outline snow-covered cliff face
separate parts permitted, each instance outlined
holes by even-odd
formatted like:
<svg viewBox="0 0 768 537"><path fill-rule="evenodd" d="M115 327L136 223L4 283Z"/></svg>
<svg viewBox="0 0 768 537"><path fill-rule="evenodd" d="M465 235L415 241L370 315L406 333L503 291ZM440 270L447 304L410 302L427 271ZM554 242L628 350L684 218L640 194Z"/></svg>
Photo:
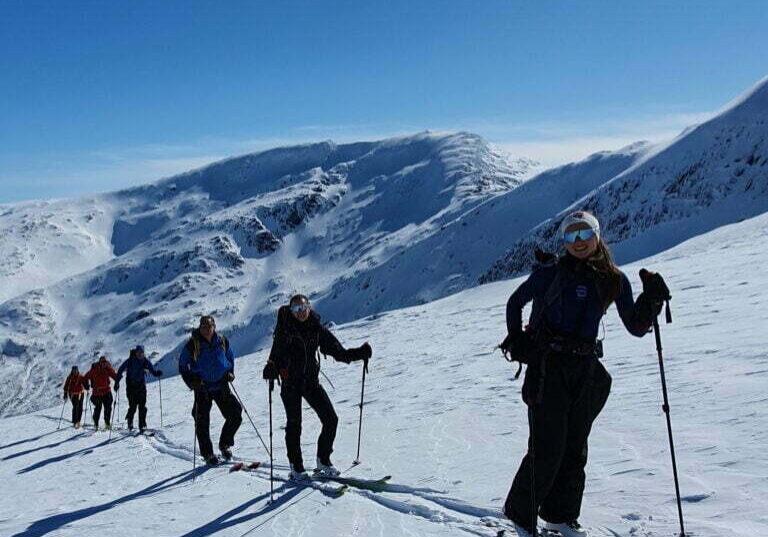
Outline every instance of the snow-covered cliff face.
<svg viewBox="0 0 768 537"><path fill-rule="evenodd" d="M484 283L527 271L535 244L557 249L556 232L564 214L581 207L596 212L620 262L644 258L713 228L768 211L768 80L762 82L712 120L691 128L662 147L639 143L532 176L535 162L505 157L472 133L424 134L380 141L338 145L328 142L276 149L239 157L141 187L79 200L31 203L0 207L0 228L4 233L0 264L0 414L19 413L49 403L66 371L73 363L86 368L97 351L120 363L134 345L144 343L167 372L175 372L178 349L201 314L213 314L238 354L255 351L267 343L277 307L297 292L307 293L326 320L343 322L426 302Z"/></svg>
<svg viewBox="0 0 768 537"><path fill-rule="evenodd" d="M604 238L613 245L619 262L631 261L671 247L689 238L720 226L768 211L768 79L765 79L711 120L687 130L670 143L653 149L637 163L558 213L549 215L541 224L512 244L507 253L496 261L478 281L487 282L519 274L529 268L534 247L559 248L557 230L563 217L572 210L587 209L597 215L604 230Z"/></svg>
<svg viewBox="0 0 768 537"><path fill-rule="evenodd" d="M439 235L445 224L486 201L520 185L536 164L526 159L511 159L497 152L477 136L465 133L440 135L427 133L389 140L342 145L329 142L273 150L231 159L156 183L87 199L4 206L0 215L0 226L6 233L0 270L4 300L0 304L0 413L19 413L47 402L71 364L86 368L96 352L104 352L118 364L139 341L165 359L162 366L172 372L176 349L201 314L213 313L239 353L254 349L270 332L275 308L295 292L305 292L320 302L337 281L377 267L429 237ZM418 300L396 284L386 291L404 304ZM411 283L426 286L432 278L415 263ZM349 313L374 294L372 290L349 298ZM379 312L381 302L372 301L363 313Z"/></svg>

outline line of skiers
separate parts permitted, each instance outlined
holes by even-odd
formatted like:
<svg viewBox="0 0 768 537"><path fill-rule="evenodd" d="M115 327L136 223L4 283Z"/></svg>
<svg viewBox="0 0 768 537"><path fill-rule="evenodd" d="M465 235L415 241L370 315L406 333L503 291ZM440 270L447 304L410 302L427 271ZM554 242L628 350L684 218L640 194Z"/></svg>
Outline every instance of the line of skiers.
<svg viewBox="0 0 768 537"><path fill-rule="evenodd" d="M160 378L162 371L157 370L146 357L143 346L139 345L130 351L129 358L124 361L116 372L106 356L102 356L92 364L90 370L84 375L80 374L78 367L73 366L63 385L65 400L70 400L72 404L72 423L75 428L81 428L84 403L86 392L91 392L90 401L93 405L92 421L95 429L99 429L99 422L103 411L105 429L110 429L114 399L112 395L112 389L118 394L123 375L126 374L127 394L129 406L125 417L128 429L132 431L135 412L139 411L139 429L142 433L146 428L146 371ZM114 379L114 389L110 384Z"/></svg>
<svg viewBox="0 0 768 537"><path fill-rule="evenodd" d="M629 279L615 264L595 216L585 211L577 211L564 218L558 234L565 252L560 256L536 252L539 264L509 298L506 311L507 336L499 346L507 359L527 365L521 396L527 407L529 427L528 449L515 476L504 505L504 513L512 520L519 537L538 535L538 518L542 518L546 529L559 532L563 537L586 537L586 532L578 521L584 492L588 437L593 423L606 403L612 379L600 361L603 355L602 342L598 337L600 323L610 305L615 303L622 321L629 334L644 337L671 294L661 275L641 270L643 291L635 301ZM323 424L317 444L316 470L331 477L339 473L330 459L339 419L320 381L320 352L344 363L370 360L373 351L369 343L347 350L323 324L305 295L295 295L278 312L271 350L263 372L263 379L281 382L281 394L286 416L285 439L292 480L308 480L301 450L302 400L306 400ZM214 402L225 420L219 439L219 452L225 460L231 459L236 433L242 421L243 403L230 388L234 376L234 354L227 338L217 332L214 318L204 315L181 352L178 369L186 385L195 392L192 412L200 454L210 466L220 464L210 438L210 411ZM94 387L93 404L104 405L106 421L109 425L109 377L116 379L116 391L121 373L127 369L131 406L126 417L131 425L135 406L139 407L140 428L146 425L144 370L159 374L144 357L140 346L116 374L103 356L80 382L75 369L65 385L65 392L76 399L90 380ZM527 302L533 303L529 320L523 328L522 311ZM83 403L73 410L73 422L78 422ZM94 419L98 421L98 409L94 409Z"/></svg>

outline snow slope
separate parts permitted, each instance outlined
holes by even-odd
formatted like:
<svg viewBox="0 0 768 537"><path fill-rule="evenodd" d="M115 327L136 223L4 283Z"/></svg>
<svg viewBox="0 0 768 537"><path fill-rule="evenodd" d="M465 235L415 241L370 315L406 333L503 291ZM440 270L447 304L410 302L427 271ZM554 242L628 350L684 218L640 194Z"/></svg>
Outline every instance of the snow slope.
<svg viewBox="0 0 768 537"><path fill-rule="evenodd" d="M219 536L496 535L501 505L525 447L527 424L512 368L492 349L504 333L504 303L520 279L480 286L431 303L376 315L337 327L339 338L350 346L369 339L375 350L367 385L361 464L350 475L364 477L394 476L386 492L375 493L354 489L336 500L316 491L276 484L277 501L270 505L268 471L228 475L224 469L199 470L193 483L191 397L178 377L163 381L165 425L155 438L138 438L64 429L55 431L61 406L0 420L0 477L8 493L0 495L0 534L16 536ZM763 335L768 327L768 274L758 268L768 263L768 215L763 215L698 236L655 256L623 267L638 292L638 268L646 266L664 273L672 289L674 324L661 326L687 528L693 535L750 537L768 532L768 481L766 376L768 367ZM637 339L626 333L612 307L605 321L606 367L614 377L613 392L591 435L587 488L581 520L598 536L645 537L677 534L677 518L653 336ZM334 460L345 468L355 456L360 367L323 362L337 389L329 391L341 420ZM236 385L262 435L267 431L267 393L260 374L267 350L238 359ZM266 457L247 420L238 434L237 452L247 459ZM319 423L307 412L303 440L305 457L311 461ZM283 476L287 470L281 428L275 430L276 471ZM149 386L150 425L158 426L157 383ZM275 402L276 424L284 421L281 403Z"/></svg>

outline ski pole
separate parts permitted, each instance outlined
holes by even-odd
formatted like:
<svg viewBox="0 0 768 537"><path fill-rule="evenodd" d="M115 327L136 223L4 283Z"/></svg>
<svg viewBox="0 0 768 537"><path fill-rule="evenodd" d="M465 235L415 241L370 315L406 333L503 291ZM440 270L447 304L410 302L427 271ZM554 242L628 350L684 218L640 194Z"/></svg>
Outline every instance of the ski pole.
<svg viewBox="0 0 768 537"><path fill-rule="evenodd" d="M535 462L535 427L534 423L535 419L535 414L534 403L529 408L529 425L530 429L529 433L530 437L529 457L531 468L531 491L532 527L532 534L534 537L538 536L538 509L536 495Z"/></svg>
<svg viewBox="0 0 768 537"><path fill-rule="evenodd" d="M65 398L63 403L62 406L60 417L59 422L58 420L57 430L59 430L61 425L61 422L63 418L63 415L67 400L67 398Z"/></svg>
<svg viewBox="0 0 768 537"><path fill-rule="evenodd" d="M368 361L369 360L365 359L362 373L361 394L361 398L359 408L360 408L359 417L358 438L357 449L357 454L356 458L353 462L355 465L360 464L360 453L361 439L362 421L364 401L364 395L366 374L368 369Z"/></svg>
<svg viewBox="0 0 768 537"><path fill-rule="evenodd" d="M193 404L194 427L193 442L193 484L196 477L196 463L197 441L198 414L197 393L195 390L195 400Z"/></svg>
<svg viewBox="0 0 768 537"><path fill-rule="evenodd" d="M269 451L270 455L270 503L273 503L274 484L273 465L273 427L272 404L272 394L274 387L274 380L270 379L268 382L269 420L269 429L270 447Z"/></svg>
<svg viewBox="0 0 768 537"><path fill-rule="evenodd" d="M662 408L665 414L666 418L673 472L676 494L680 528L680 537L685 537L684 525L679 484L672 430L668 397L663 360L662 347L659 326L657 317L653 317L653 328L655 335L656 345L659 362L661 380L663 396L663 404ZM668 323L671 319L669 312L669 304L667 301L667 317Z"/></svg>
<svg viewBox="0 0 768 537"><path fill-rule="evenodd" d="M271 450L267 447L265 442L259 432L255 424L243 402L238 393L232 381L229 381L229 385L231 386L233 391L241 406L245 412L264 448L271 457Z"/></svg>
<svg viewBox="0 0 768 537"><path fill-rule="evenodd" d="M163 426L163 414L162 393L162 379L158 377L159 389L160 413L160 423L161 429Z"/></svg>
<svg viewBox="0 0 768 537"><path fill-rule="evenodd" d="M90 394L88 389L84 394L86 398L85 417L83 421L83 428L87 424L88 412L90 408L91 404L90 399Z"/></svg>
<svg viewBox="0 0 768 537"><path fill-rule="evenodd" d="M117 398L116 396L114 403L113 401L112 415L110 416L109 425L109 431L108 440L111 440L112 432L112 420L116 414L115 408L118 403L119 399L119 394L116 394ZM105 415L107 409L105 407Z"/></svg>

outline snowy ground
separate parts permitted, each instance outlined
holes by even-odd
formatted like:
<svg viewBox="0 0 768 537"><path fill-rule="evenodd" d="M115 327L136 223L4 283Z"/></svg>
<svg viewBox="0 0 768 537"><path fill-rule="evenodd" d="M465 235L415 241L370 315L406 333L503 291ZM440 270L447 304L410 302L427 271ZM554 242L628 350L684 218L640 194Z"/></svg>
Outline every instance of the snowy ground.
<svg viewBox="0 0 768 537"><path fill-rule="evenodd" d="M351 472L356 477L394 476L387 492L375 493L354 489L337 499L316 490L291 488L277 482L277 501L270 506L268 472L228 474L225 469L199 470L193 483L191 396L177 377L163 382L165 426L154 438L131 437L55 428L61 407L0 420L0 475L5 493L0 496L0 534L18 536L209 536L496 535L502 502L524 450L527 428L514 370L491 348L504 336L504 302L519 280L489 284L425 305L391 312L338 327L339 339L351 346L370 340L375 353L368 379L361 464ZM662 329L687 528L696 536L759 536L768 530L768 429L766 384L768 357L763 340L768 326L767 296L768 216L762 216L692 239L662 254L625 267L638 292L637 270L643 265L663 272L672 287L674 323ZM582 520L597 535L656 536L676 534L677 518L653 336L636 339L625 333L613 309L605 321L606 366L614 378L613 393L591 436L588 478ZM341 419L334 461L346 468L355 456L360 367L325 362L337 390L329 390ZM238 360L236 385L262 434L267 433L267 394L261 375L265 351ZM238 435L237 452L246 459L265 459L265 453L247 419ZM312 460L318 423L305 409L304 448L306 461ZM287 472L281 430L275 430L277 473ZM149 386L150 426L158 426L157 385ZM276 424L284 422L280 400L275 401Z"/></svg>

